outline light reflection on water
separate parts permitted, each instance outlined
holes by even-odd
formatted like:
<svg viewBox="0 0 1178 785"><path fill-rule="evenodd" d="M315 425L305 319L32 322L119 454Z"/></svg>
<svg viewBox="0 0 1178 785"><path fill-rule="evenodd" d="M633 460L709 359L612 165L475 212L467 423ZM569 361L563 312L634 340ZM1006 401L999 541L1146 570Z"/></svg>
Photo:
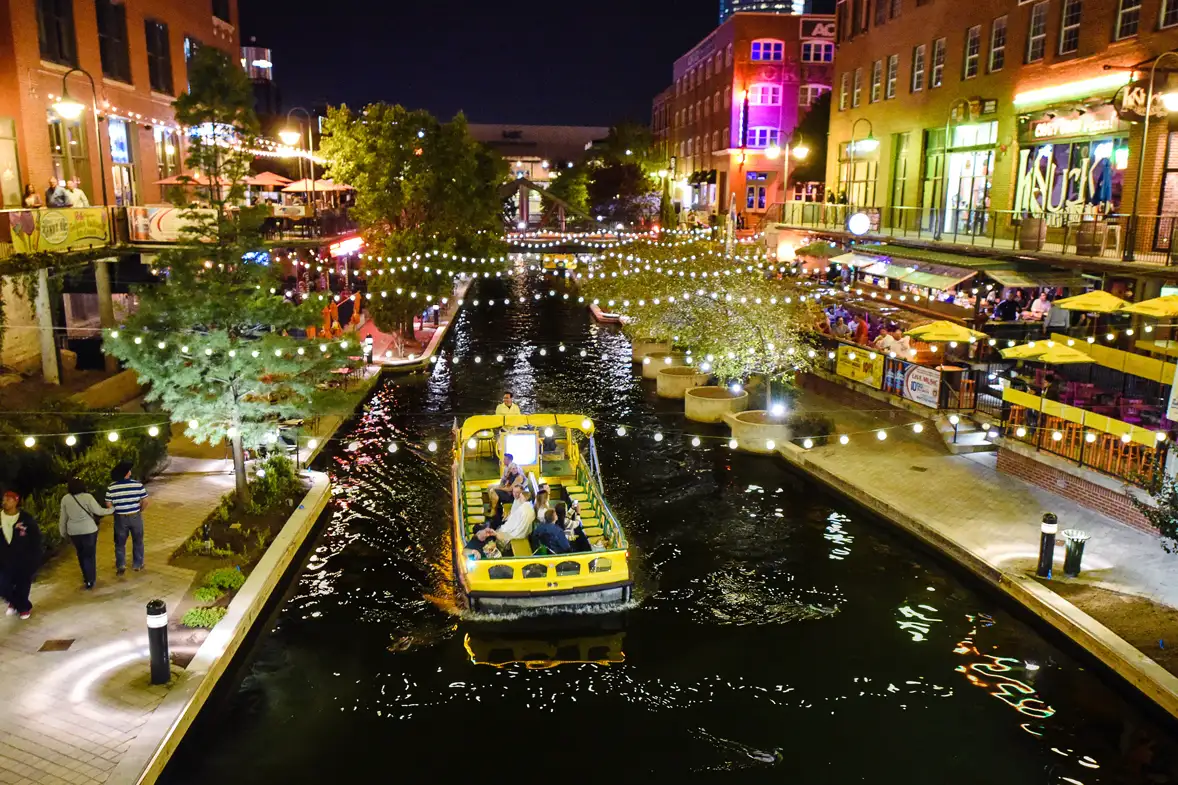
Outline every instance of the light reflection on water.
<svg viewBox="0 0 1178 785"><path fill-rule="evenodd" d="M519 305L519 297L564 285L515 280L480 282L467 298L495 296L499 304L462 311L442 363L425 378L386 383L324 460L336 483L322 532L282 606L223 703L208 712L164 778L169 783L336 781L343 760L351 776L415 780L477 768L479 782L518 781L528 769L512 764L515 746L528 750L522 761L543 771L576 773L591 762L612 780L630 781L651 772L720 781L971 783L1173 782L1174 744L1090 673L973 587L890 532L770 461L671 438L657 445L641 434L684 427L678 404L657 401L634 375L627 341L556 296ZM449 560L449 471L445 436L454 418L491 410L506 387L530 410L576 410L605 423L625 422L632 435L598 431L608 498L630 533L639 573L635 604L624 612L559 619L469 617L455 611ZM444 447L432 455L420 445L432 437Z"/></svg>

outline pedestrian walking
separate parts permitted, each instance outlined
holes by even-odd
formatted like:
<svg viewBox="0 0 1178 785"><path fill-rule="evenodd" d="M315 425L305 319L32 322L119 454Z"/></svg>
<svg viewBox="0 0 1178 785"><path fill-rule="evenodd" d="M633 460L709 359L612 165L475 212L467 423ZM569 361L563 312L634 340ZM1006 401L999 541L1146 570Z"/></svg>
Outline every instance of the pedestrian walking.
<svg viewBox="0 0 1178 785"><path fill-rule="evenodd" d="M96 581L96 550L99 527L98 522L101 517L115 513L112 505L100 506L93 495L87 492L84 482L75 476L67 481L67 494L62 497L60 505L59 529L63 538L68 537L74 545L86 590L92 589Z"/></svg>
<svg viewBox="0 0 1178 785"><path fill-rule="evenodd" d="M132 540L132 568L137 571L144 569L144 535L142 511L146 506L148 495L142 483L131 478L132 464L124 462L115 467L111 472L112 481L107 490L107 501L114 506L114 538L116 569L117 576L125 575L126 557L125 546L129 534Z"/></svg>
<svg viewBox="0 0 1178 785"><path fill-rule="evenodd" d="M21 496L17 491L9 490L4 493L0 507L0 593L8 602L6 615L18 615L23 620L30 618L32 609L30 597L31 584L42 557L41 533L37 523L31 514L20 508Z"/></svg>

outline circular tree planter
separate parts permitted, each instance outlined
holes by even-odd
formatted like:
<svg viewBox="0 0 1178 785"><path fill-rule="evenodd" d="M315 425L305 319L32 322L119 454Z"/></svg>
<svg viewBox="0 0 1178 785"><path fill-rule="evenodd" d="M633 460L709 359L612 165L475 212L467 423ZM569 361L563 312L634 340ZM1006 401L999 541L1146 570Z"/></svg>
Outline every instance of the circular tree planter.
<svg viewBox="0 0 1178 785"><path fill-rule="evenodd" d="M663 353L670 352L672 348L671 344L647 339L649 340L635 340L632 344L632 363L642 363L644 358L651 353Z"/></svg>
<svg viewBox="0 0 1178 785"><path fill-rule="evenodd" d="M735 393L725 387L709 386L691 388L685 392L685 417L691 421L705 423L719 423L724 421L724 416L742 412L747 408L749 396L746 392Z"/></svg>
<svg viewBox="0 0 1178 785"><path fill-rule="evenodd" d="M725 416L724 419L730 426L733 438L738 441L738 449L759 454L771 454L777 452L777 447L786 443L789 439L791 430L784 418L772 416L767 410L751 410ZM771 441L774 447L768 446Z"/></svg>
<svg viewBox="0 0 1178 785"><path fill-rule="evenodd" d="M687 390L705 385L709 377L707 373L702 373L690 366L664 366L657 371L656 392L659 397L673 399L683 399Z"/></svg>
<svg viewBox="0 0 1178 785"><path fill-rule="evenodd" d="M657 379L659 371L670 368L686 366L687 354L668 352L656 352L647 355L642 361L642 371L644 379Z"/></svg>

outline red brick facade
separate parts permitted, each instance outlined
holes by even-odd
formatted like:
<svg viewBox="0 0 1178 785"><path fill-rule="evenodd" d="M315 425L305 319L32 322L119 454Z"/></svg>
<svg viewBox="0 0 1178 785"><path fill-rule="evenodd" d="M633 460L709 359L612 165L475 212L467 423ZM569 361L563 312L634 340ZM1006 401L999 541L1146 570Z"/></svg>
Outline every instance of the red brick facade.
<svg viewBox="0 0 1178 785"><path fill-rule="evenodd" d="M1131 503L1127 495L1075 476L1042 462L1007 449L1000 449L997 458L997 469L1001 472L1018 478L1056 494L1084 507L1096 511L1148 533L1157 533Z"/></svg>
<svg viewBox="0 0 1178 785"><path fill-rule="evenodd" d="M109 131L112 119L126 123L130 164L117 173L134 184L132 202L141 204L161 201L155 130L175 132L182 146L176 152L176 161L183 161L183 138L176 127L170 103L187 88L186 39L204 46L217 46L237 58L240 54L236 0L119 0L111 4L125 11L129 81L105 77L100 51L97 4L106 0L10 0L0 5L0 138L9 119L15 126L15 149L18 171L5 170L2 174L9 183L16 179L20 189L30 182L42 196L54 167L49 128L51 105L62 92L62 76L71 68L43 56L39 37L38 10L48 6L64 13L71 10L76 65L92 75L98 92L103 168L107 183L106 204L115 205L115 191ZM147 19L166 25L171 75L169 90L153 90L149 73ZM100 175L93 116L89 110L78 121L88 155L76 158L86 192L95 206L104 203L99 191ZM74 73L67 84L70 96L89 106L93 93L84 75ZM10 188L5 188L5 207L13 207ZM0 139L10 152L12 141ZM214 17L214 7L223 16L228 20Z"/></svg>

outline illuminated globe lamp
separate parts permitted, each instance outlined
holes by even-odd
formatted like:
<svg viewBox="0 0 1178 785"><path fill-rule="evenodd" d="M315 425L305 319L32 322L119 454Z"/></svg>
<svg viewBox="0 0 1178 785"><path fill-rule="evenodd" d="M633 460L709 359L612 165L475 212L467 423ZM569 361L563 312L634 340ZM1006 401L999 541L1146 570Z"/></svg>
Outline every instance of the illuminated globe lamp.
<svg viewBox="0 0 1178 785"><path fill-rule="evenodd" d="M864 212L860 211L852 214L848 217L846 225L848 231L853 235L860 237L866 234L871 228L871 218Z"/></svg>
<svg viewBox="0 0 1178 785"><path fill-rule="evenodd" d="M64 90L63 96L53 104L54 111L62 118L68 120L75 120L79 118L85 110L85 105L69 96L68 90Z"/></svg>
<svg viewBox="0 0 1178 785"><path fill-rule="evenodd" d="M296 129L282 129L278 134L283 143L292 147L298 145L302 138L302 132Z"/></svg>
<svg viewBox="0 0 1178 785"><path fill-rule="evenodd" d="M1165 109L1169 113L1173 113L1178 112L1178 92L1171 92L1160 95L1159 97Z"/></svg>

